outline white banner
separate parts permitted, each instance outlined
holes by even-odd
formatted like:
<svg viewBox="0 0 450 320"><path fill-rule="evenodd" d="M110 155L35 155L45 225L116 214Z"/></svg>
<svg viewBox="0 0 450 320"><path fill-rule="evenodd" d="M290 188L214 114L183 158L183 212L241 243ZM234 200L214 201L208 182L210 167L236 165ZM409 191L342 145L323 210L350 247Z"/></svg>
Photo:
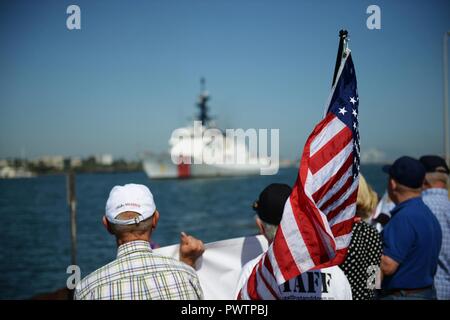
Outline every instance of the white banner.
<svg viewBox="0 0 450 320"><path fill-rule="evenodd" d="M203 291L205 300L233 300L237 297L234 296L238 279L242 268L247 262L255 258L263 252L267 250L268 246L266 239L261 235L231 239L205 244L206 249L203 255L197 262L196 269ZM153 250L155 253L166 256L170 256L179 260L179 245L173 245Z"/></svg>

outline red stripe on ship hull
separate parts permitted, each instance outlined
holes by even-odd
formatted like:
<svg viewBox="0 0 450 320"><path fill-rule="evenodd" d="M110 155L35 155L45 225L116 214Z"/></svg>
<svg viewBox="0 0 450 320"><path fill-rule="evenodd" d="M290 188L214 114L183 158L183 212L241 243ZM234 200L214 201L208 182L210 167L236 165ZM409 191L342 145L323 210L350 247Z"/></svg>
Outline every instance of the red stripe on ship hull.
<svg viewBox="0 0 450 320"><path fill-rule="evenodd" d="M182 162L183 163L178 164L177 169L178 177L181 178L186 178L190 177L190 165Z"/></svg>

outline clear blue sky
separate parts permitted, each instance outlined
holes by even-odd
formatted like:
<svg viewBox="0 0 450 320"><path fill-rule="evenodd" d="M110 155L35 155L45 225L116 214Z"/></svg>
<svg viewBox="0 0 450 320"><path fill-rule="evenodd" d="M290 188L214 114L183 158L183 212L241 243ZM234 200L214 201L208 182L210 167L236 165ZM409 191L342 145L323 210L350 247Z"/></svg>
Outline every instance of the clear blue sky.
<svg viewBox="0 0 450 320"><path fill-rule="evenodd" d="M195 104L201 76L205 76L212 99L210 105L222 128L280 128L281 156L294 159L299 156L307 136L320 117L329 93L338 42L338 31L343 27L349 30L359 88L361 142L363 151L375 148L384 151L389 159L402 154L442 153L442 110L443 100L442 45L443 32L450 30L450 1L363 1L286 1L212 0L106 1L56 0L52 1L1 1L0 9L0 157L20 156L23 147L28 157L50 154L86 156L90 154L111 153L117 157L135 158L138 152L146 150L160 151L167 149L167 141L174 128L187 124L197 110ZM66 7L77 3L81 8L82 30L70 31L66 28ZM381 30L368 30L366 26L366 9L371 3L381 6Z"/></svg>

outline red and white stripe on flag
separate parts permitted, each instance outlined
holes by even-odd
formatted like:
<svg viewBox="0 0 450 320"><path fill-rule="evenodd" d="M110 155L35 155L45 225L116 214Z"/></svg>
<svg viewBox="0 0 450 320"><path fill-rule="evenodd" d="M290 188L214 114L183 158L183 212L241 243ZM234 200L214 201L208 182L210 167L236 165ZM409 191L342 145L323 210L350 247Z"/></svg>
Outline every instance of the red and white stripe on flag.
<svg viewBox="0 0 450 320"><path fill-rule="evenodd" d="M338 80L332 91L328 111L322 121L318 123L307 140L304 148L297 179L290 196L285 205L282 219L273 242L255 267L240 293L238 299L279 299L278 286L306 271L339 264L344 261L350 241L356 205L359 176L359 135L357 123L358 102L355 73L349 50L343 60L338 75Z"/></svg>

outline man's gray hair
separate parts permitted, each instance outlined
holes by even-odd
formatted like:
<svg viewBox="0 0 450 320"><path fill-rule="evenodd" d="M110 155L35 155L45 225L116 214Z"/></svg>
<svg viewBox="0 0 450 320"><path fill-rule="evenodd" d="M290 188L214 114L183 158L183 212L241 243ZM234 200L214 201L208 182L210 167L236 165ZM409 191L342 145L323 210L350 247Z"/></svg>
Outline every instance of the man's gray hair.
<svg viewBox="0 0 450 320"><path fill-rule="evenodd" d="M432 185L437 182L441 182L445 184L445 186L448 186L448 181L449 177L446 173L440 172L428 172L430 173L426 173L425 180L431 185Z"/></svg>
<svg viewBox="0 0 450 320"><path fill-rule="evenodd" d="M147 232L151 230L152 225L152 221L151 217L147 219L140 222L136 224L126 225L122 225L110 223L111 230L115 236L121 236L127 233L138 234L142 234ZM123 212L116 217L116 219L121 220L125 220L132 219L139 216L139 214L134 212Z"/></svg>
<svg viewBox="0 0 450 320"><path fill-rule="evenodd" d="M278 227L277 225L273 225L265 222L260 219L260 220L264 227L265 233L266 236L269 242L271 242L273 241Z"/></svg>

